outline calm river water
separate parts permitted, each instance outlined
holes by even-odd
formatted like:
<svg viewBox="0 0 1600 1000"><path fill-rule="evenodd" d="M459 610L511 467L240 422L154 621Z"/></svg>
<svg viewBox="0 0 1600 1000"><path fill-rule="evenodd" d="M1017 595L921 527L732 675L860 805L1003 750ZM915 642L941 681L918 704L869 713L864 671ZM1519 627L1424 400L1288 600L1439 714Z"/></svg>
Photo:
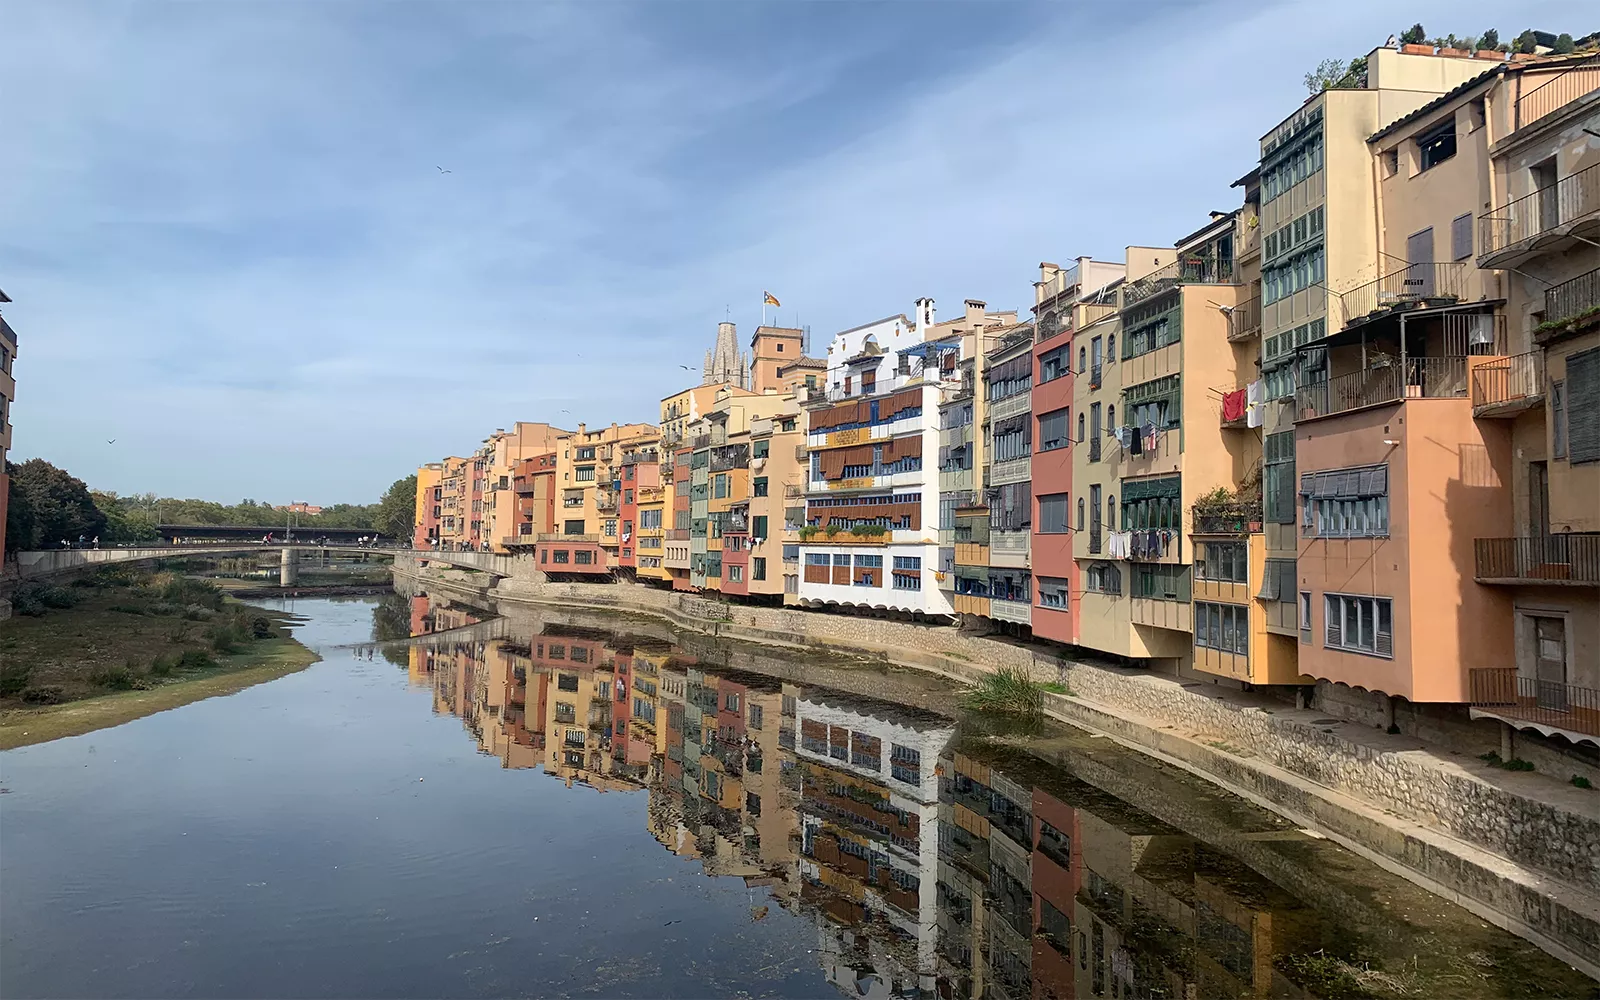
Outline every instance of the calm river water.
<svg viewBox="0 0 1600 1000"><path fill-rule="evenodd" d="M942 684L911 672L674 635L656 622L547 611L499 619L439 599L294 601L299 637L326 658L300 674L103 731L0 755L0 996L17 997L659 997L1597 997L1597 986L1524 942L1312 835L1160 764L1078 731L1023 732L961 713ZM375 640L445 629L442 634L374 648Z"/></svg>

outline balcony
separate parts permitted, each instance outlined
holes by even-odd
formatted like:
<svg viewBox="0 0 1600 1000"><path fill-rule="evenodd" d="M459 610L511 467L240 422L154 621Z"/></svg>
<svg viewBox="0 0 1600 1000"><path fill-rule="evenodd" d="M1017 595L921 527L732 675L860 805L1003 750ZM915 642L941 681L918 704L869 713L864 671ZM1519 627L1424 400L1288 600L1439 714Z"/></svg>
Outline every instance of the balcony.
<svg viewBox="0 0 1600 1000"><path fill-rule="evenodd" d="M1229 332L1227 338L1230 342L1245 342L1259 337L1262 327L1262 303L1258 295L1237 304L1228 314Z"/></svg>
<svg viewBox="0 0 1600 1000"><path fill-rule="evenodd" d="M1342 314L1342 327L1346 328L1375 320L1397 312L1415 308L1449 305L1465 299L1469 268L1465 262L1426 262L1399 265L1396 269L1374 280L1339 294Z"/></svg>
<svg viewBox="0 0 1600 1000"><path fill-rule="evenodd" d="M1470 390L1474 418L1512 417L1521 412L1542 404L1544 397L1544 352L1536 351L1505 358L1498 358L1472 368Z"/></svg>
<svg viewBox="0 0 1600 1000"><path fill-rule="evenodd" d="M1025 600L1018 601L995 598L991 598L989 602L990 616L995 619L1027 625L1031 625L1031 604Z"/></svg>
<svg viewBox="0 0 1600 1000"><path fill-rule="evenodd" d="M1469 694L1474 716L1486 716L1514 723L1526 723L1562 730L1593 742L1600 742L1600 690L1519 675L1516 668L1481 668L1469 670Z"/></svg>
<svg viewBox="0 0 1600 1000"><path fill-rule="evenodd" d="M1103 365L1100 363L1095 363L1091 365L1090 373L1089 388L1092 390L1101 388L1103 381Z"/></svg>
<svg viewBox="0 0 1600 1000"><path fill-rule="evenodd" d="M597 510L606 511L613 511L617 510L618 500L618 495L614 492L607 490L595 490L595 505Z"/></svg>
<svg viewBox="0 0 1600 1000"><path fill-rule="evenodd" d="M989 566L1025 569L1029 567L1030 557L1031 533L1027 531L1011 531L995 530L991 535L989 550Z"/></svg>
<svg viewBox="0 0 1600 1000"><path fill-rule="evenodd" d="M553 533L542 533L536 536L539 543L554 542L562 542L575 544L582 543L597 543L601 541L601 536L597 534L575 534Z"/></svg>
<svg viewBox="0 0 1600 1000"><path fill-rule="evenodd" d="M1563 533L1550 535L1508 538L1480 538L1475 540L1475 578L1480 584L1530 585L1600 586L1600 533Z"/></svg>
<svg viewBox="0 0 1600 1000"><path fill-rule="evenodd" d="M1170 264L1124 286L1123 309L1186 284L1231 284L1236 280L1234 261L1231 257L1217 257L1207 254L1182 256Z"/></svg>
<svg viewBox="0 0 1600 1000"><path fill-rule="evenodd" d="M991 487L1026 481L1030 478L1031 468L1031 456L1025 455L1017 458L996 461L991 465L986 484Z"/></svg>
<svg viewBox="0 0 1600 1000"><path fill-rule="evenodd" d="M1558 334L1576 326L1579 320L1600 321L1600 268L1548 288L1545 293L1544 322L1534 330L1536 342L1547 343Z"/></svg>
<svg viewBox="0 0 1600 1000"><path fill-rule="evenodd" d="M1596 164L1535 190L1479 218L1478 266L1488 268L1513 267L1538 254L1558 252L1577 242L1585 242L1600 231L1600 164Z"/></svg>
<svg viewBox="0 0 1600 1000"><path fill-rule="evenodd" d="M535 481L534 477L522 476L516 476L513 481L513 492L517 494L524 495L535 493Z"/></svg>
<svg viewBox="0 0 1600 1000"><path fill-rule="evenodd" d="M1459 398L1467 396L1466 357L1412 358L1382 366L1340 375L1324 381L1301 386L1295 391L1298 420L1314 419L1409 398Z"/></svg>
<svg viewBox="0 0 1600 1000"><path fill-rule="evenodd" d="M666 529L665 537L669 540L674 541L686 541L690 538L690 533L689 529L683 528Z"/></svg>
<svg viewBox="0 0 1600 1000"><path fill-rule="evenodd" d="M1102 445L1100 436L1096 435L1089 440L1089 455L1088 460L1091 462L1098 462L1101 458Z"/></svg>
<svg viewBox="0 0 1600 1000"><path fill-rule="evenodd" d="M1243 500L1230 499L1222 502L1197 501L1192 508L1192 535L1223 535L1232 536L1261 533L1263 529L1263 503L1259 498Z"/></svg>

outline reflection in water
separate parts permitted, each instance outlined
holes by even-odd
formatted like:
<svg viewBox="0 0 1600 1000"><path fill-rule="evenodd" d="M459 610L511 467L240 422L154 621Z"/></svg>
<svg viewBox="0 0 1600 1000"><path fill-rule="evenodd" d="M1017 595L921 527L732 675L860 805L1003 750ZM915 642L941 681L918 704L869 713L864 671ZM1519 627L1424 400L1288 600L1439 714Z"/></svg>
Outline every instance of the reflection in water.
<svg viewBox="0 0 1600 1000"><path fill-rule="evenodd" d="M480 747L508 768L539 767L568 786L647 795L648 832L672 854L697 861L705 876L741 878L750 890L751 920L765 920L774 905L813 922L822 972L839 991L856 997L1215 997L1594 996L1594 985L1520 941L1278 819L1203 788L1192 789L1197 825L1220 820L1257 866L1152 816L1083 776L1098 767L1122 768L1131 788L1153 764L1075 733L1056 737L1057 763L1048 762L1050 739L1019 743L945 711L911 708L849 691L882 690L883 671L825 671L822 686L737 667L707 640L701 653L676 645L659 628L624 634L582 625L570 614L499 630L502 638L459 632L407 650L411 680L432 689L435 711L459 716ZM409 599L412 635L474 626L484 615L417 596Z"/></svg>

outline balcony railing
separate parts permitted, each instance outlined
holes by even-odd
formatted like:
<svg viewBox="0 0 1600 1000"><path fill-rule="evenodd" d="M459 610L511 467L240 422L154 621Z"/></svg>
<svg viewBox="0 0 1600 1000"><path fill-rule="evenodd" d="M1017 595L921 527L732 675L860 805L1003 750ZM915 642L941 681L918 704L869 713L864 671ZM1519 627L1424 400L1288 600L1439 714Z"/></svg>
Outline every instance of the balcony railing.
<svg viewBox="0 0 1600 1000"><path fill-rule="evenodd" d="M1463 262L1426 262L1402 265L1385 275L1340 294L1344 327L1375 318L1395 310L1431 303L1441 304L1459 301L1464 297L1469 265Z"/></svg>
<svg viewBox="0 0 1600 1000"><path fill-rule="evenodd" d="M1545 368L1543 351L1536 351L1484 363L1472 370L1471 397L1475 416L1509 415L1536 405L1543 400Z"/></svg>
<svg viewBox="0 0 1600 1000"><path fill-rule="evenodd" d="M542 533L537 536L537 541L543 543L554 542L577 543L597 543L601 540L601 536L597 534L575 534L553 533Z"/></svg>
<svg viewBox="0 0 1600 1000"><path fill-rule="evenodd" d="M1261 532L1263 523L1263 505L1260 499L1250 501L1237 501L1224 504L1195 504L1193 508L1192 530L1194 534L1214 534L1235 535Z"/></svg>
<svg viewBox="0 0 1600 1000"><path fill-rule="evenodd" d="M1089 387L1092 389L1097 389L1101 387L1103 380L1102 364L1097 363L1091 365Z"/></svg>
<svg viewBox="0 0 1600 1000"><path fill-rule="evenodd" d="M1479 266L1491 266L1488 262L1495 255L1600 211L1600 163L1569 175L1519 198L1480 217Z"/></svg>
<svg viewBox="0 0 1600 1000"><path fill-rule="evenodd" d="M1229 328L1228 341L1237 342L1251 339L1261 334L1262 320L1261 298L1256 296L1239 303L1228 313Z"/></svg>
<svg viewBox="0 0 1600 1000"><path fill-rule="evenodd" d="M687 541L690 537L690 530L685 528L674 528L666 530L666 539L674 541Z"/></svg>
<svg viewBox="0 0 1600 1000"><path fill-rule="evenodd" d="M1507 538L1480 538L1475 540L1475 576L1479 583L1533 583L1548 585L1600 586L1600 533L1563 533L1549 535Z"/></svg>
<svg viewBox="0 0 1600 1000"><path fill-rule="evenodd" d="M1216 257L1209 255L1183 255L1168 265L1124 286L1123 309L1153 296L1184 284L1226 284L1235 281L1234 260L1230 257Z"/></svg>
<svg viewBox="0 0 1600 1000"><path fill-rule="evenodd" d="M1466 359L1462 357L1409 358L1402 364L1397 360L1392 364L1345 374L1323 381L1299 386L1296 391L1297 411L1300 419L1316 418L1408 398L1452 398L1466 396Z"/></svg>
<svg viewBox="0 0 1600 1000"><path fill-rule="evenodd" d="M801 486L794 484L785 484L783 496L788 499L795 499L805 497L805 491Z"/></svg>
<svg viewBox="0 0 1600 1000"><path fill-rule="evenodd" d="M1600 268L1548 288L1545 293L1545 325L1560 324L1600 310Z"/></svg>
<svg viewBox="0 0 1600 1000"><path fill-rule="evenodd" d="M1521 129L1583 97L1600 86L1600 56L1595 56L1572 65L1568 69L1518 97L1515 103L1514 128Z"/></svg>
<svg viewBox="0 0 1600 1000"><path fill-rule="evenodd" d="M1518 675L1516 668L1479 668L1469 670L1469 694L1472 706L1504 719L1545 725L1593 737L1600 736L1600 690L1566 683Z"/></svg>

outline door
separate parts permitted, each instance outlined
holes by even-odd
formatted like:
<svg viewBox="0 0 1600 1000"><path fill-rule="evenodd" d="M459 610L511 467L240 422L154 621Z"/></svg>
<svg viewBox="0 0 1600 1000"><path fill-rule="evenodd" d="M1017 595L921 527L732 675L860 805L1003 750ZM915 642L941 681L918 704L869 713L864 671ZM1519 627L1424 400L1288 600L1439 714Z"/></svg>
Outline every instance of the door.
<svg viewBox="0 0 1600 1000"><path fill-rule="evenodd" d="M1533 618L1535 635L1536 696L1539 707L1559 711L1567 710L1566 688L1566 639L1564 618L1538 616Z"/></svg>
<svg viewBox="0 0 1600 1000"><path fill-rule="evenodd" d="M1432 263L1434 259L1434 230L1430 227L1407 237L1407 262L1411 265L1407 270L1402 293L1405 298L1432 297L1435 291Z"/></svg>
<svg viewBox="0 0 1600 1000"><path fill-rule="evenodd" d="M1514 234L1513 239L1527 238L1559 226L1561 219L1555 160L1551 159L1530 167L1530 180L1535 192L1533 217L1521 232Z"/></svg>

